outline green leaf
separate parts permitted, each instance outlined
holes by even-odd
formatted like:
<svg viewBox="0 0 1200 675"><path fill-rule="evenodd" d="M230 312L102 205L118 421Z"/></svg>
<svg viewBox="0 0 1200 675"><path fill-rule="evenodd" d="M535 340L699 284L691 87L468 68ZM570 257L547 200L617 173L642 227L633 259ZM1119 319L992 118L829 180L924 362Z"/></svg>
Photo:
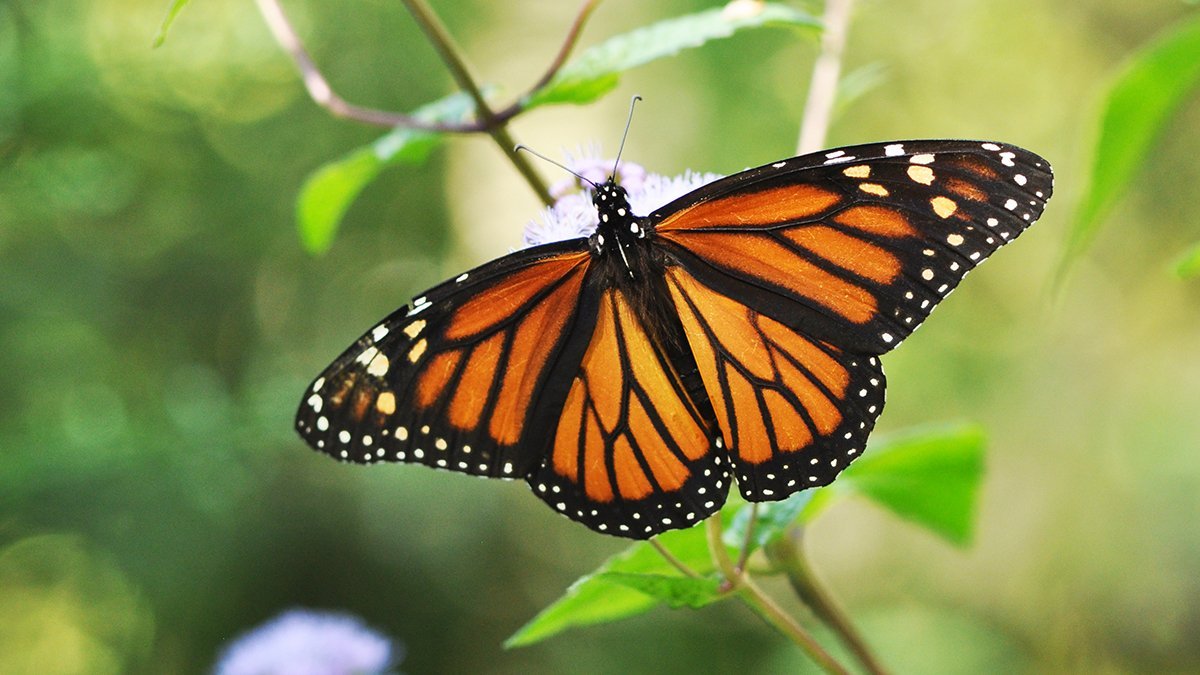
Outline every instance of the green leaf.
<svg viewBox="0 0 1200 675"><path fill-rule="evenodd" d="M1200 243L1197 243L1183 255L1175 265L1175 273L1180 277L1186 279L1200 277Z"/></svg>
<svg viewBox="0 0 1200 675"><path fill-rule="evenodd" d="M671 576L658 574L635 574L623 572L608 572L597 576L604 581L613 582L640 592L674 609L689 607L701 608L722 598L719 592L720 581L713 577L704 577L694 578L675 575Z"/></svg>
<svg viewBox="0 0 1200 675"><path fill-rule="evenodd" d="M543 610L505 642L506 647L526 646L547 638L569 628L608 622L643 613L666 601L627 583L629 576L647 575L684 578L647 542L639 542L605 562L598 570L574 582L562 597ZM708 551L703 525L687 529L667 532L657 538L678 560L703 576L714 570Z"/></svg>
<svg viewBox="0 0 1200 675"><path fill-rule="evenodd" d="M758 504L748 553L766 545L779 536L794 523L813 498L823 490L817 489L798 492L779 502L764 502ZM745 540L747 527L750 522L750 516L754 509L753 504L744 504L738 510L731 523L724 531L724 543L740 548Z"/></svg>
<svg viewBox="0 0 1200 675"><path fill-rule="evenodd" d="M822 491L832 493L820 496L803 514L804 520L811 520L834 495L860 494L907 520L923 526L960 547L969 544L972 538L978 493L983 480L985 435L978 425L963 425L919 430L888 437L879 444L874 444L842 473L835 482Z"/></svg>
<svg viewBox="0 0 1200 675"><path fill-rule="evenodd" d="M1193 16L1136 53L1112 84L1104 99L1092 156L1090 175L1083 197L1078 205L1058 274L1060 280L1067 268L1087 247L1094 238L1104 218L1138 170L1158 134L1181 103L1200 81L1200 16Z"/></svg>
<svg viewBox="0 0 1200 675"><path fill-rule="evenodd" d="M188 4L189 0L173 0L155 38L152 44L154 48L160 47L165 41L168 30L185 5Z"/></svg>
<svg viewBox="0 0 1200 675"><path fill-rule="evenodd" d="M375 141L317 169L304 183L297 200L297 222L301 243L309 253L320 254L329 248L345 213L361 191L387 167L399 163L420 164L445 135L439 132L397 128ZM469 96L460 93L448 96L418 109L413 116L424 121L462 122L474 107Z"/></svg>
<svg viewBox="0 0 1200 675"><path fill-rule="evenodd" d="M794 26L804 28L818 28L820 22L804 11L777 4L765 4L760 11L751 15L738 15L718 8L662 21L611 38L585 51L569 62L543 87L530 95L525 102L530 108L553 103L586 103L594 100L616 87L620 73L689 48L699 47L709 41L729 37L741 30L768 25Z"/></svg>

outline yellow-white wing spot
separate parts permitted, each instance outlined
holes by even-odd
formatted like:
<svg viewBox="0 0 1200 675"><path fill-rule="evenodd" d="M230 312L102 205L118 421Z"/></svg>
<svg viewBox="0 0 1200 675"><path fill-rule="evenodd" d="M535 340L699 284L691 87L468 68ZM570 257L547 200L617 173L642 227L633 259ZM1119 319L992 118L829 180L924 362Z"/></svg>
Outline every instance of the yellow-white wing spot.
<svg viewBox="0 0 1200 675"><path fill-rule="evenodd" d="M411 323L405 326L402 330L409 338L414 339L419 335L426 325L426 321L422 319Z"/></svg>
<svg viewBox="0 0 1200 675"><path fill-rule="evenodd" d="M325 377L320 377L313 383L312 387L312 391L315 392L319 391L325 384Z"/></svg>
<svg viewBox="0 0 1200 675"><path fill-rule="evenodd" d="M396 409L396 400L395 396L391 391L380 393L376 400L376 410L380 413L386 416L394 413Z"/></svg>
<svg viewBox="0 0 1200 675"><path fill-rule="evenodd" d="M922 270L921 275L924 280L929 281L933 280L934 274L932 269L927 268Z"/></svg>
<svg viewBox="0 0 1200 675"><path fill-rule="evenodd" d="M842 173L847 177L856 178L868 178L870 175L871 167L868 165L858 165L845 168Z"/></svg>
<svg viewBox="0 0 1200 675"><path fill-rule="evenodd" d="M881 197L887 197L889 194L888 190L881 185L873 183L859 183L859 189L867 193Z"/></svg>
<svg viewBox="0 0 1200 675"><path fill-rule="evenodd" d="M415 363L419 360L426 350L427 346L427 342L425 339L421 339L409 350L408 355L410 362Z"/></svg>
<svg viewBox="0 0 1200 675"><path fill-rule="evenodd" d="M371 334L374 342L379 342L390 332L386 325L381 324L372 329Z"/></svg>
<svg viewBox="0 0 1200 675"><path fill-rule="evenodd" d="M382 377L387 374L390 364L388 359L383 353L377 353L367 367L367 373L376 377Z"/></svg>
<svg viewBox="0 0 1200 675"><path fill-rule="evenodd" d="M931 185L934 180L934 173L930 167L923 165L910 165L907 172L910 179L918 183L925 185Z"/></svg>
<svg viewBox="0 0 1200 675"><path fill-rule="evenodd" d="M964 238L961 234L953 233L947 236L947 243L953 246L958 246L964 242Z"/></svg>
<svg viewBox="0 0 1200 675"><path fill-rule="evenodd" d="M915 155L910 158L910 163L915 164L926 165L931 164L934 160L934 155L932 154L925 153Z"/></svg>
<svg viewBox="0 0 1200 675"><path fill-rule="evenodd" d="M356 359L357 362L363 365L369 364L379 353L378 348L372 346L362 351Z"/></svg>
<svg viewBox="0 0 1200 675"><path fill-rule="evenodd" d="M944 196L938 196L931 199L930 203L935 213L943 219L948 218L956 212L957 208L956 202Z"/></svg>

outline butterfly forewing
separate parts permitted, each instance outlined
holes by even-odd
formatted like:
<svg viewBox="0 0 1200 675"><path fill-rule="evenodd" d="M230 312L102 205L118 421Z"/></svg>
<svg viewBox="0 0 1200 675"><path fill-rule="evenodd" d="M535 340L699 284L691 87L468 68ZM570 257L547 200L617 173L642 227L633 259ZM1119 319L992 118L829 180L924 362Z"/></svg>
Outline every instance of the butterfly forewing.
<svg viewBox="0 0 1200 675"><path fill-rule="evenodd" d="M1039 156L1007 144L967 141L910 141L852 147L785 160L737 174L711 184L651 214L656 233L675 259L709 286L809 335L855 353L878 354L888 351L913 331L970 270L1038 219L1053 188L1049 165Z"/></svg>
<svg viewBox="0 0 1200 675"><path fill-rule="evenodd" d="M581 241L575 241L516 253L466 273L414 300L413 308L402 308L365 334L313 382L297 414L297 426L304 439L318 449L337 458L357 462L394 461L415 462L449 470L494 477L523 477L540 459L546 442L537 422L539 411L559 409L566 388L546 381L574 328L589 259Z"/></svg>

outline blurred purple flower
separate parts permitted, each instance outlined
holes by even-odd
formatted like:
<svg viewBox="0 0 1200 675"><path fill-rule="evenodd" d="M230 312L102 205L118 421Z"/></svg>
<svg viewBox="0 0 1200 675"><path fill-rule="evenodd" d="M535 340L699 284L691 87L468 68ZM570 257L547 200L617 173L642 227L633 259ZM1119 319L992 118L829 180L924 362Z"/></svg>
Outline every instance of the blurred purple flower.
<svg viewBox="0 0 1200 675"><path fill-rule="evenodd" d="M216 675L378 675L398 661L402 655L387 638L371 630L358 617L332 613L321 613L304 610L291 610L241 636L223 652L214 671Z"/></svg>
<svg viewBox="0 0 1200 675"><path fill-rule="evenodd" d="M597 213L591 202L590 194L577 178L572 177L551 185L550 191L556 202L527 224L524 234L525 245L530 246L588 236L594 232L598 223ZM687 172L680 176L670 177L649 173L641 166L630 162L621 162L617 168L617 182L627 190L634 213L645 215L679 197L721 177L719 174ZM606 181L614 164L613 159L601 159L595 151L582 153L579 157L568 156L565 164L575 172L596 183Z"/></svg>

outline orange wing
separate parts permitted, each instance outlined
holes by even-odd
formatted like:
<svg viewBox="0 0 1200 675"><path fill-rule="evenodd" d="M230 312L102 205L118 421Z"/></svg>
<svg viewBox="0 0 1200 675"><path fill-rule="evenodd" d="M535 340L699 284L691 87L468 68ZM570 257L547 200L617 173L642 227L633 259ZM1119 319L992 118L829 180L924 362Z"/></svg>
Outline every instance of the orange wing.
<svg viewBox="0 0 1200 675"><path fill-rule="evenodd" d="M890 350L911 333L976 265L1020 234L1039 217L1053 189L1049 165L1041 157L1011 145L969 141L908 141L852 147L790 159L730 176L691 193L649 216L656 237L675 261L712 288L817 339L860 354L880 354Z"/></svg>
<svg viewBox="0 0 1200 675"><path fill-rule="evenodd" d="M629 537L646 538L664 530L685 527L703 519L719 509L727 496L728 464L714 444L715 433L692 402L674 367L633 312L621 289L602 290L596 322L580 366L573 371L566 401L554 430L552 447L541 468L528 478L535 493L558 511L597 530Z"/></svg>
<svg viewBox="0 0 1200 675"><path fill-rule="evenodd" d="M861 452L883 406L885 379L877 357L847 354L830 344L807 338L796 331L705 286L679 267L667 271L668 286L703 382L708 393L743 497L753 501L779 500L799 490L827 484Z"/></svg>
<svg viewBox="0 0 1200 675"><path fill-rule="evenodd" d="M565 392L548 381L553 365L566 348L576 320L590 256L578 241L523 251L501 258L433 289L367 332L312 383L296 417L298 431L311 446L337 458L356 462L393 461L415 462L455 471L493 477L524 477L540 458L544 447L539 417L560 410Z"/></svg>
<svg viewBox="0 0 1200 675"><path fill-rule="evenodd" d="M908 141L850 147L785 160L730 176L687 195L648 216L647 222L668 260L667 283L745 498L758 501L780 499L798 490L830 482L861 451L883 405L884 377L877 356L891 349L911 333L970 270L1037 220L1052 190L1050 167L1041 157L1011 145L973 141Z"/></svg>

